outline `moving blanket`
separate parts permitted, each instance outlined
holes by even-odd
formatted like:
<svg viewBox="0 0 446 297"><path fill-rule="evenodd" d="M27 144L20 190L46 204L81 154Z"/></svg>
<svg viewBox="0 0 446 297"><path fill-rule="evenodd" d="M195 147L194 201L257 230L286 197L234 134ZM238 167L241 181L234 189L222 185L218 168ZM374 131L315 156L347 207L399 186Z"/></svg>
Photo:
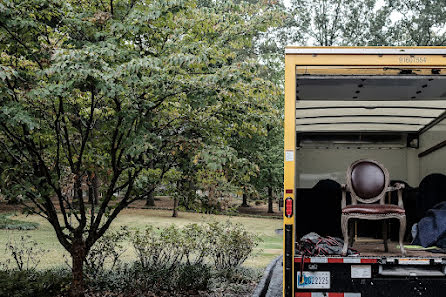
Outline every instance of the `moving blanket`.
<svg viewBox="0 0 446 297"><path fill-rule="evenodd" d="M446 248L446 202L441 202L430 209L426 212L426 216L420 220L417 226L417 233L413 243L425 247L433 246L435 245L439 247Z"/></svg>
<svg viewBox="0 0 446 297"><path fill-rule="evenodd" d="M340 255L343 247L343 243L344 243L342 239L328 236L327 237L323 237L316 233L312 232L307 234L301 238L298 244L298 249L301 255L306 256L319 256ZM349 247L348 251L348 255L360 255L357 251Z"/></svg>

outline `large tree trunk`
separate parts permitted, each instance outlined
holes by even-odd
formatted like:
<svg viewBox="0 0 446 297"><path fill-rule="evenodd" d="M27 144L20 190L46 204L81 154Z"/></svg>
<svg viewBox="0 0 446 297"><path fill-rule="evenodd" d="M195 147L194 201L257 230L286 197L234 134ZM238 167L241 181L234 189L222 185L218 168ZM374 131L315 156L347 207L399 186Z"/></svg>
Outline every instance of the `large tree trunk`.
<svg viewBox="0 0 446 297"><path fill-rule="evenodd" d="M248 203L247 201L248 197L246 193L243 193L242 198L242 205L240 206L245 207L249 207Z"/></svg>
<svg viewBox="0 0 446 297"><path fill-rule="evenodd" d="M88 172L87 180L88 188L88 202L91 204L95 203L94 198L94 194L93 183L94 173L90 172Z"/></svg>
<svg viewBox="0 0 446 297"><path fill-rule="evenodd" d="M84 297L84 288L83 265L85 260L86 254L86 249L85 244L81 239L77 239L76 242L73 242L71 253L72 259L72 279L70 297Z"/></svg>
<svg viewBox="0 0 446 297"><path fill-rule="evenodd" d="M81 204L80 200L83 199L82 183L82 179L80 175L76 175L73 187L73 196L74 194L73 201L73 206L77 208Z"/></svg>
<svg viewBox="0 0 446 297"><path fill-rule="evenodd" d="M272 187L268 187L268 213L272 213L274 212L273 209L273 191Z"/></svg>
<svg viewBox="0 0 446 297"><path fill-rule="evenodd" d="M146 202L146 206L155 206L154 193L154 191L151 191L147 197Z"/></svg>
<svg viewBox="0 0 446 297"><path fill-rule="evenodd" d="M94 173L93 173L94 175L92 179L93 195L94 200L96 205L99 204L99 190L98 192L99 187L99 183L97 175Z"/></svg>
<svg viewBox="0 0 446 297"><path fill-rule="evenodd" d="M174 198L173 212L172 217L177 217L178 215L177 206L178 208L178 200L176 194L173 195L175 195Z"/></svg>

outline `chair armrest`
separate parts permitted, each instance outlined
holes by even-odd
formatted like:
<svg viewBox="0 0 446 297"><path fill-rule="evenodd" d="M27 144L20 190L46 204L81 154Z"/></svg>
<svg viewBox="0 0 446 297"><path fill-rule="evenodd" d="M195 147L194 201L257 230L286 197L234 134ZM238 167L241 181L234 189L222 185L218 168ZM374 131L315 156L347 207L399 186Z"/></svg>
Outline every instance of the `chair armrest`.
<svg viewBox="0 0 446 297"><path fill-rule="evenodd" d="M401 183L396 183L392 186L390 186L387 188L387 192L398 190L401 190L405 188L405 185Z"/></svg>
<svg viewBox="0 0 446 297"><path fill-rule="evenodd" d="M405 187L405 185L401 183L396 183L392 186L390 186L387 188L387 192L398 191L398 206L404 209L404 206L402 198L402 189L406 188Z"/></svg>
<svg viewBox="0 0 446 297"><path fill-rule="evenodd" d="M342 184L341 186L342 194L341 207L343 210L346 206L346 196L347 188L345 184Z"/></svg>

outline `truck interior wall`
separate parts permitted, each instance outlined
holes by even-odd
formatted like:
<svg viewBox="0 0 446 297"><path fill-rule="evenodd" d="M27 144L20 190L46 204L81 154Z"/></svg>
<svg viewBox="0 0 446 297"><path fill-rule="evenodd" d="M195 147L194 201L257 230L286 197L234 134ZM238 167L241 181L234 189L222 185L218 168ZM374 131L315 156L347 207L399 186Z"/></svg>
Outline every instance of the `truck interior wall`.
<svg viewBox="0 0 446 297"><path fill-rule="evenodd" d="M422 157L418 158L418 154L417 156L419 164L419 173L420 179L432 173L439 173L446 174L446 146L445 146L426 155ZM419 148L418 153L422 153L440 143L446 140L446 120L443 121L434 126L430 129L420 135L419 142Z"/></svg>
<svg viewBox="0 0 446 297"><path fill-rule="evenodd" d="M298 188L312 188L319 180L326 179L331 179L336 181L341 184L345 183L345 176L348 166L356 160L364 158L373 159L382 163L389 171L392 180L397 180L408 181L408 170L416 166L414 159L417 157L416 152L412 152L408 153L408 150L416 151L414 149L400 148L379 148L361 147L355 144L356 148L337 146L339 147L317 148L300 148L296 153L296 182Z"/></svg>

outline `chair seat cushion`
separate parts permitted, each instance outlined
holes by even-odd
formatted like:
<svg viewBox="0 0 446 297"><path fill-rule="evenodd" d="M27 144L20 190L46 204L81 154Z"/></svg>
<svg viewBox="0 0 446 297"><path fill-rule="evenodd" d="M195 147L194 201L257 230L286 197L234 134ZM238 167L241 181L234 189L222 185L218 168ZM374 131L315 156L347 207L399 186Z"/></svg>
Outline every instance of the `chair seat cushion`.
<svg viewBox="0 0 446 297"><path fill-rule="evenodd" d="M360 214L371 214L369 215L378 214L405 214L405 210L402 208L396 205L388 204L380 205L382 204L358 204L356 205L349 205L342 209L342 213L347 214L359 213Z"/></svg>

